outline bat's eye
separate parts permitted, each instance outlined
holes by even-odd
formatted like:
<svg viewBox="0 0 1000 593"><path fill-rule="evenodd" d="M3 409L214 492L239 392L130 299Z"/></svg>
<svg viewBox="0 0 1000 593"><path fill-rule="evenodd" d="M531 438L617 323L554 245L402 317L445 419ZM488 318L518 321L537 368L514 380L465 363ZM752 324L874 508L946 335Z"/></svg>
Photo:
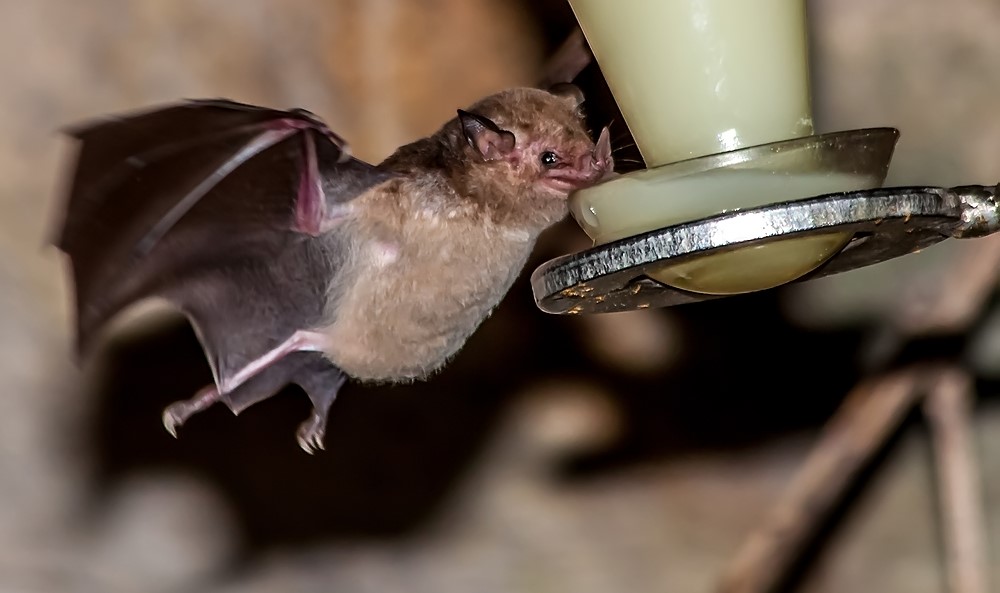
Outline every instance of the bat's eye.
<svg viewBox="0 0 1000 593"><path fill-rule="evenodd" d="M559 163L559 158L554 152L550 151L546 151L541 154L540 159L541 163L547 168L551 168L555 166Z"/></svg>

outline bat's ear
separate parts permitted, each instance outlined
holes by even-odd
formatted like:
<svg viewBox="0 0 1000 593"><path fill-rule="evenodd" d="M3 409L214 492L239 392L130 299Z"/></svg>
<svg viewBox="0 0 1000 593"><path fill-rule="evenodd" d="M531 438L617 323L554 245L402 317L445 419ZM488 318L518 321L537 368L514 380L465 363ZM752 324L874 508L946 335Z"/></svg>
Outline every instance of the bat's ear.
<svg viewBox="0 0 1000 593"><path fill-rule="evenodd" d="M581 89L574 84L563 82L549 87L548 91L552 94L572 100L574 103L574 107L579 107L585 102L585 97Z"/></svg>
<svg viewBox="0 0 1000 593"><path fill-rule="evenodd" d="M465 137L471 146L487 161L496 160L511 152L515 146L515 137L511 132L500 129L492 120L481 115L458 109L458 115Z"/></svg>

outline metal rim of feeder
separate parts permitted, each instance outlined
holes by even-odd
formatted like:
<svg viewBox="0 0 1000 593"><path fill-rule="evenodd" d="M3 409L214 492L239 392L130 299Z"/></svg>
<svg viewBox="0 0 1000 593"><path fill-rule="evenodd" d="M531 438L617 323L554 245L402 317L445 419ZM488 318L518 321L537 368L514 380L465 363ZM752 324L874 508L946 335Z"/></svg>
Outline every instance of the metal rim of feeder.
<svg viewBox="0 0 1000 593"><path fill-rule="evenodd" d="M532 273L531 285L539 309L554 314L592 314L677 305L719 298L723 296L695 293L658 283L645 275L645 270L668 263L683 263L692 259L748 246L819 233L849 232L855 235L840 252L817 269L793 282L800 282L860 268L914 252L949 238L983 237L1000 229L997 196L1000 186L967 185L950 188L934 187L895 187L828 194L713 216L629 237L545 262Z"/></svg>

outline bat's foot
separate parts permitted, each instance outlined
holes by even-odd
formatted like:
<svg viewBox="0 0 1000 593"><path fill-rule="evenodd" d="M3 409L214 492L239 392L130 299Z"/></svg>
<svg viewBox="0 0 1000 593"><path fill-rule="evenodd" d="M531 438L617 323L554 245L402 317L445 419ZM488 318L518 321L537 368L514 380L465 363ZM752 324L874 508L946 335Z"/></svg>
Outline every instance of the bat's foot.
<svg viewBox="0 0 1000 593"><path fill-rule="evenodd" d="M306 453L313 454L317 451L325 449L324 440L330 408L347 377L341 370L327 361L320 359L317 366L309 367L308 372L298 377L296 382L305 390L313 404L313 409L310 417L300 425L296 433L298 444Z"/></svg>
<svg viewBox="0 0 1000 593"><path fill-rule="evenodd" d="M308 454L313 454L318 450L324 450L324 439L326 427L326 416L318 412L314 411L311 417L300 425L297 431L297 440L300 447Z"/></svg>
<svg viewBox="0 0 1000 593"><path fill-rule="evenodd" d="M190 399L176 402L166 407L163 412L162 419L165 428L173 437L177 438L177 430L193 415L206 409L220 400L220 393L213 384L200 390Z"/></svg>

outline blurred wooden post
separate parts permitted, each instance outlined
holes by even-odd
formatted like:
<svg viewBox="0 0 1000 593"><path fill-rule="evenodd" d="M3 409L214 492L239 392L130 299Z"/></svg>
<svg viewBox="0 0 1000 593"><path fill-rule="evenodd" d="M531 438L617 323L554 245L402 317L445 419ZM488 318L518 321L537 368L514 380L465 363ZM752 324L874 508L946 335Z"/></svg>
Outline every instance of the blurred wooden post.
<svg viewBox="0 0 1000 593"><path fill-rule="evenodd" d="M543 70L538 86L542 88L547 88L558 83L566 83L571 82L590 64L592 57L581 29L577 26L567 37L556 51L549 59Z"/></svg>
<svg viewBox="0 0 1000 593"><path fill-rule="evenodd" d="M985 593L989 592L988 575L989 569L985 528L986 522L981 494L981 484L972 431L973 386L969 375L956 367L943 372L928 394L923 408L930 426L935 459L942 531L944 543L949 590L953 593Z"/></svg>
<svg viewBox="0 0 1000 593"><path fill-rule="evenodd" d="M749 536L723 575L718 591L726 593L765 593L779 583L821 521L850 484L859 469L882 447L894 428L925 391L932 397L925 409L934 436L946 551L946 564L952 593L986 593L987 545L982 530L984 512L979 494L978 471L969 441L971 378L960 367L925 364L874 376L855 388L829 423L815 449L762 525ZM902 293L896 316L888 326L900 346L919 336L964 332L975 321L996 288L1000 265L1000 237L994 236L976 240L979 248L966 251L935 285L935 290L927 292L909 291Z"/></svg>
<svg viewBox="0 0 1000 593"><path fill-rule="evenodd" d="M870 460L899 425L917 400L919 389L917 372L907 371L865 381L852 391L834 417L826 426L820 439L799 472L759 528L750 535L724 574L718 590L722 593L752 593L768 591L778 584L816 527L836 503L857 474Z"/></svg>

